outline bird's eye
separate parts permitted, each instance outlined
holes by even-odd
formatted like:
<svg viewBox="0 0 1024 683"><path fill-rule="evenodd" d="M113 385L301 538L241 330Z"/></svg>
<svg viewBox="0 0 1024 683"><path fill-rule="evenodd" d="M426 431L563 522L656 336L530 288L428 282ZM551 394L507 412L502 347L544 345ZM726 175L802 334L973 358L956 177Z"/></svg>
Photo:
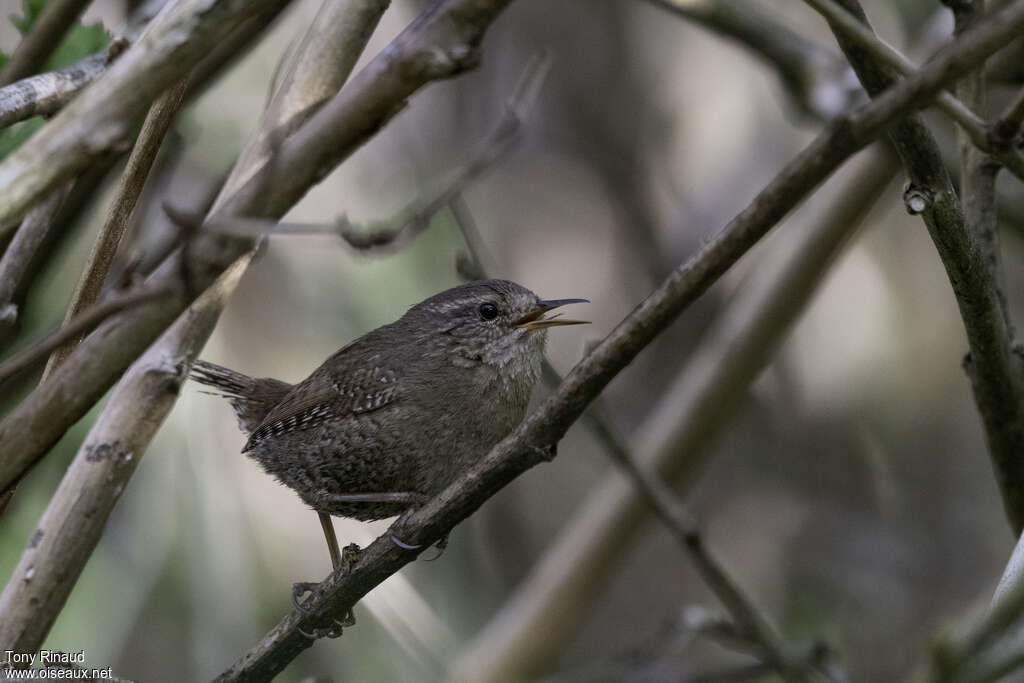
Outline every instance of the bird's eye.
<svg viewBox="0 0 1024 683"><path fill-rule="evenodd" d="M498 315L498 307L492 303L482 303L479 308L479 312L482 319L487 320L494 320Z"/></svg>

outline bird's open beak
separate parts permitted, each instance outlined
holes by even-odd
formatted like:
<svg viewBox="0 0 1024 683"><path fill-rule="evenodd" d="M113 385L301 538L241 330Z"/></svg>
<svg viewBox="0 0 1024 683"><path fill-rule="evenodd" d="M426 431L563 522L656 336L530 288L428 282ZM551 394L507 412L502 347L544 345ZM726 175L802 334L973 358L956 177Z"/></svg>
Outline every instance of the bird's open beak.
<svg viewBox="0 0 1024 683"><path fill-rule="evenodd" d="M587 324L590 321L568 320L553 316L548 318L541 317L547 312L564 305L576 303L590 303L585 299L562 299L560 300L542 300L537 302L537 307L532 311L526 314L515 323L515 327L531 330L543 329L549 327L566 325Z"/></svg>

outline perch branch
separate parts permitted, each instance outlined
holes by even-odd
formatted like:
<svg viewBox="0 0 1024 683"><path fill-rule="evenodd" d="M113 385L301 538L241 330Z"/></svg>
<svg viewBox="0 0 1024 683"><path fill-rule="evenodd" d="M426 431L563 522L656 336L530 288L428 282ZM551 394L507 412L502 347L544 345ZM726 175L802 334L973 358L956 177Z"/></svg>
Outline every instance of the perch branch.
<svg viewBox="0 0 1024 683"><path fill-rule="evenodd" d="M770 182L746 209L709 241L692 259L678 268L601 343L578 364L555 393L483 459L438 496L402 520L392 532L410 544L428 547L516 476L551 455L554 445L604 386L658 334L789 211L851 155L883 132L888 125L931 99L949 81L961 75L1007 42L1024 23L1024 0L1017 0L947 47L913 77L898 84L876 100L836 119ZM366 548L348 571L331 574L307 602L309 614L288 614L269 634L217 680L264 680L275 674L311 643L306 634L329 625L383 580L400 569L417 554L402 551L385 535ZM304 139L301 131L281 145L285 155L290 141Z"/></svg>
<svg viewBox="0 0 1024 683"><path fill-rule="evenodd" d="M653 412L635 432L642 436L630 459L610 447L609 452L628 472L633 462L688 490L710 456L709 443L776 349L821 281L837 252L896 173L897 164L890 153L877 148L866 158L855 162L850 175L834 193L835 198L805 233L792 235L800 240L783 250L791 255L763 280L749 284L746 296L706 337ZM526 676L550 663L586 616L595 596L615 572L616 560L646 517L639 490L615 471L602 482L566 524L545 555L454 665L457 680L486 682ZM606 446L614 446L616 441L603 439Z"/></svg>

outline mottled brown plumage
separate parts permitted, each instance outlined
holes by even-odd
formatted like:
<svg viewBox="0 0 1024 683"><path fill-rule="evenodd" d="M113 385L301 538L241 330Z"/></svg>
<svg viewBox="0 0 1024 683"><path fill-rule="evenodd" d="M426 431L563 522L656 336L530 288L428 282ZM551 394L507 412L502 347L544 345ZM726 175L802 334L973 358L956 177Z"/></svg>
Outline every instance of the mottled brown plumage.
<svg viewBox="0 0 1024 683"><path fill-rule="evenodd" d="M248 440L243 450L318 512L366 520L393 516L437 493L511 431L522 418L539 373L547 327L577 322L543 317L553 307L582 300L543 301L522 286L504 280L490 280L454 287L415 305L401 319L372 331L336 352L303 381L293 386L275 379L255 379L204 361L197 362L191 378L220 390L230 400Z"/></svg>

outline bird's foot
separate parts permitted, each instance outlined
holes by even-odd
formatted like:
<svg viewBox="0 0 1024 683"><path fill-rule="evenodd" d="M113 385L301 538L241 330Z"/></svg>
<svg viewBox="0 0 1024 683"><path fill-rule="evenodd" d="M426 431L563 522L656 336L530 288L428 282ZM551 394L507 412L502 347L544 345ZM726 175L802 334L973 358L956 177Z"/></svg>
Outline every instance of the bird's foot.
<svg viewBox="0 0 1024 683"><path fill-rule="evenodd" d="M341 620L335 619L329 627L314 629L311 633L298 628L300 633L312 640L323 638L336 638L341 636L344 628L348 628L355 625L356 621L353 609L349 608ZM321 584L316 582L296 582L292 588L292 604L296 611L305 616L311 614L311 605L306 604L312 597ZM347 574L357 562L362 551L357 544L352 543L342 549L340 566L334 570Z"/></svg>

